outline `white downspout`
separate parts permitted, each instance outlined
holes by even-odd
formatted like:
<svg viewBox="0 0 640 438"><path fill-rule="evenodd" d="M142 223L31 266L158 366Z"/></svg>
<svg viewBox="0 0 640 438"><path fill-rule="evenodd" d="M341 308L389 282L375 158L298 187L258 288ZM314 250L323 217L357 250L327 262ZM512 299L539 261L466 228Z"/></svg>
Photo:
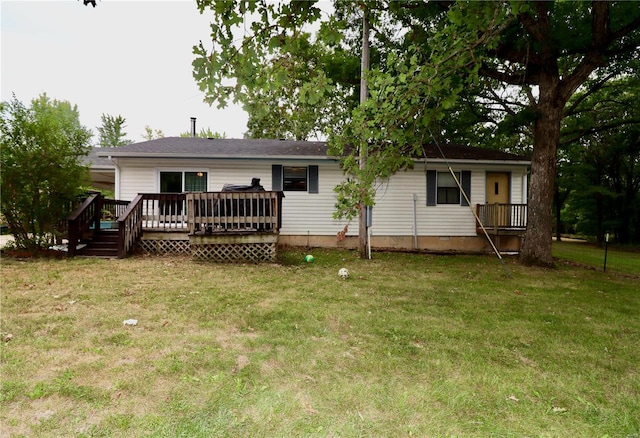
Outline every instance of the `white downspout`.
<svg viewBox="0 0 640 438"><path fill-rule="evenodd" d="M114 190L114 198L117 199L121 199L121 195L120 190L121 192L120 175L120 168L117 159L113 158L111 157L113 156L108 156L108 159L114 164L115 170L114 181L115 185Z"/></svg>

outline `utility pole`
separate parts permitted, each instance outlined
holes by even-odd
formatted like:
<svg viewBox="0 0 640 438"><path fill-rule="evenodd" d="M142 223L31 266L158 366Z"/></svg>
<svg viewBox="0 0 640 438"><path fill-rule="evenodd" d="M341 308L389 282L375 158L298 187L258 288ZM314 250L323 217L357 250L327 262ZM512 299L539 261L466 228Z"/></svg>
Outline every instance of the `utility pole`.
<svg viewBox="0 0 640 438"><path fill-rule="evenodd" d="M369 26L366 8L364 6L363 11L362 53L361 56L361 64L360 103L361 105L368 99L368 74L370 62ZM367 258L368 233L367 226L367 207L364 202L363 197L361 193L359 207L359 235L358 246L361 258ZM359 166L360 170L364 170L366 166L367 156L367 139L362 137L359 152Z"/></svg>

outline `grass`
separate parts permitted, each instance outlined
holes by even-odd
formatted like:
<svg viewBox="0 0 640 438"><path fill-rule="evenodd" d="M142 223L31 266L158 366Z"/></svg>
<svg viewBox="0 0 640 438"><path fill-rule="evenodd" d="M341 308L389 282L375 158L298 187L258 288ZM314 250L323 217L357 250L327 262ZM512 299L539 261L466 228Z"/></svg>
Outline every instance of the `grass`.
<svg viewBox="0 0 640 438"><path fill-rule="evenodd" d="M2 259L2 292L0 429L3 436L205 437L302 436L581 436L640 437L640 324L637 279L563 264L554 270L526 269L509 259L505 269L494 258L482 256L444 256L379 253L370 261L359 260L353 252L314 250L316 263L304 264L302 251L283 251L280 265L217 265L176 257L138 257L121 260L32 260ZM352 276L341 281L336 271L345 265ZM139 320L136 326L122 325L130 317Z"/></svg>
<svg viewBox="0 0 640 438"><path fill-rule="evenodd" d="M605 248L584 242L576 241L564 241L560 242L554 241L552 246L553 250L553 256L561 260L566 260L574 262L600 270L604 270ZM610 245L607 249L607 260L606 269L607 271L640 277L640 251L633 252Z"/></svg>

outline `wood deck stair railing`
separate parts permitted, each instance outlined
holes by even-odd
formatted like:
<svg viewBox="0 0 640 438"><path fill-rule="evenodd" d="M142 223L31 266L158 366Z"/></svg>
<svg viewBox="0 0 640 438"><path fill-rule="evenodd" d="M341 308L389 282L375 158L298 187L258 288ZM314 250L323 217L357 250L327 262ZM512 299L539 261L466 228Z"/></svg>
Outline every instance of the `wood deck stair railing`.
<svg viewBox="0 0 640 438"><path fill-rule="evenodd" d="M67 219L67 235L68 243L67 248L68 256L77 256L118 257L117 244L117 231L111 228L105 229L102 225L102 219L113 219L119 216L129 204L129 202L109 199L104 198L99 192L89 192L84 200Z"/></svg>

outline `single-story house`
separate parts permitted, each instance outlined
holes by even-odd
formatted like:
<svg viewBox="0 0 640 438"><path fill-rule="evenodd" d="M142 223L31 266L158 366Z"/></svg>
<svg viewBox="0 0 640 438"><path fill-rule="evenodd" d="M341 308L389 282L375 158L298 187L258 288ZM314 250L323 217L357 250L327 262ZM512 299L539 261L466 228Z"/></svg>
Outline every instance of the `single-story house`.
<svg viewBox="0 0 640 438"><path fill-rule="evenodd" d="M357 248L358 223L333 218L336 196L334 189L345 177L337 159L328 155L326 142L253 139L219 139L168 137L114 148L103 148L95 152L103 164L107 161L115 168L114 183L116 199L130 201L142 193L189 192L220 192L225 184L248 184L256 177L267 191L283 191L281 227L278 238L278 245ZM526 222L527 183L530 161L520 156L499 151L460 145L425 146L426 159L416 159L414 169L400 172L379 184L370 227L372 248L435 251L491 252L491 246L476 219L476 213L481 217L484 227L502 251L518 251ZM449 170L449 165L457 176L469 199L469 205L457 186ZM348 230L344 239L339 236L346 226ZM500 213L490 206L501 206Z"/></svg>

